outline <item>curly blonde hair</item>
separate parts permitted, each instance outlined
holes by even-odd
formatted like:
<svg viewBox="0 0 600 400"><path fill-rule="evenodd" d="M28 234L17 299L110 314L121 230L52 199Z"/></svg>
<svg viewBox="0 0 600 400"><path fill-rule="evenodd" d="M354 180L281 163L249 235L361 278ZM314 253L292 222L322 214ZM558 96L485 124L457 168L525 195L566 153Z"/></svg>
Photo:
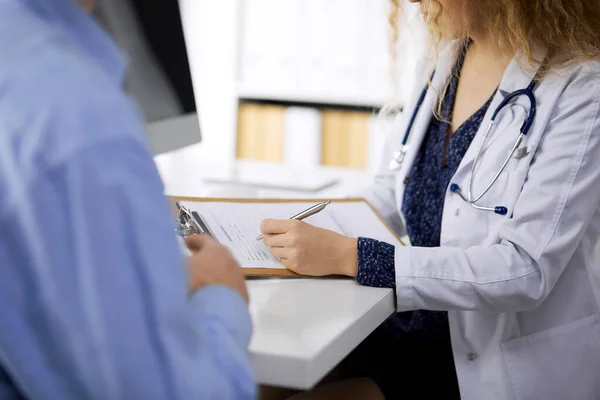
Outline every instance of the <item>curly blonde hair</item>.
<svg viewBox="0 0 600 400"><path fill-rule="evenodd" d="M553 49L553 57L547 61L547 67L540 73L542 77L546 74L557 71L571 64L600 59L600 0L461 0L463 13L460 36L466 40L474 27L469 26L469 21L477 21L477 29L492 33L492 39L498 48L503 50L507 55L521 54L521 68L533 74L547 53L538 49ZM444 12L443 7L439 0L422 0L431 20L428 25L434 59L438 58L438 51L443 40L447 39L447 34L438 23L440 15ZM394 75L398 64L397 48L400 28L399 23L402 0L389 0L391 5L389 18L390 36L390 54L392 61L392 82L397 87L398 76ZM440 92L436 91L437 101L434 102L433 115L439 120L443 120L441 111L443 98L448 89L446 84ZM387 106L382 109L382 114L390 114L394 107Z"/></svg>
<svg viewBox="0 0 600 400"><path fill-rule="evenodd" d="M571 63L600 59L600 0L461 0L463 8L463 36L469 37L470 29L468 21L478 21L478 28L490 32L496 45L508 54L521 53L527 64L524 68L533 68L542 61L536 49L556 48L558 55L549 61L548 70L563 67ZM446 36L437 23L439 17L444 11L439 0L423 0L432 21L428 26L431 34L432 42L436 49ZM390 0L392 5L389 19L392 43L397 42L399 29L398 23L402 0Z"/></svg>

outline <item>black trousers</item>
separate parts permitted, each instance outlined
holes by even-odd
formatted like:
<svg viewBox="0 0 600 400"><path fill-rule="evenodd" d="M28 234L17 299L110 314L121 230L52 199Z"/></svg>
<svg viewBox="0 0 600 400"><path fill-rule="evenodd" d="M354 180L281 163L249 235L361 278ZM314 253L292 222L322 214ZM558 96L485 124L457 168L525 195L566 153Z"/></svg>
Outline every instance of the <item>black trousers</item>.
<svg viewBox="0 0 600 400"><path fill-rule="evenodd" d="M399 339L391 337L382 325L366 339L340 364L339 369L344 378L354 378L365 377L370 378L377 383L385 396L386 400L401 399L460 399L460 395L450 341L438 341L414 339Z"/></svg>

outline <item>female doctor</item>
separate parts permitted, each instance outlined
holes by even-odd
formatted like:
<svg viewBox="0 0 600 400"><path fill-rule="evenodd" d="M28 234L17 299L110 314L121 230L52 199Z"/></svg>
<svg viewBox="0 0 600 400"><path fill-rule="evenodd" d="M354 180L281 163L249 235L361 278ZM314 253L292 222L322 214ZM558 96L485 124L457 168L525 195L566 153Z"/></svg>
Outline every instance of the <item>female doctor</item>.
<svg viewBox="0 0 600 400"><path fill-rule="evenodd" d="M399 247L367 238L350 238L294 220L264 220L261 228L265 242L287 267L303 275L348 275L364 285L395 288L398 313L362 344L341 366L346 377L363 377L368 379L347 381L306 396L340 397L409 398L412 390L421 397L440 392L444 398L483 399L600 399L600 320L599 265L592 255L600 233L600 3L596 0L433 0L420 2L422 11L440 49L433 70L422 69L418 92L388 144L384 165L365 197L397 232L409 236L412 245Z"/></svg>

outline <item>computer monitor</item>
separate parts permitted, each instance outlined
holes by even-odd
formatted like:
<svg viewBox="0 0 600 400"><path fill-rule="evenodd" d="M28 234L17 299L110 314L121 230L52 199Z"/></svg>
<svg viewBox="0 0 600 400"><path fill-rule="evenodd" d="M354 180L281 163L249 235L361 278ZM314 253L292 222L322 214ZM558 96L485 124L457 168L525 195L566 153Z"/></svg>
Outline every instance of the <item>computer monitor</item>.
<svg viewBox="0 0 600 400"><path fill-rule="evenodd" d="M151 0L130 0L137 12L140 22L149 44L179 97L184 113L196 112L196 108L191 75L182 22L179 1Z"/></svg>
<svg viewBox="0 0 600 400"><path fill-rule="evenodd" d="M129 61L127 74L125 78L125 89L139 105L148 125L149 141L156 155L201 141L188 56L178 1L150 0L99 1L94 15L125 53Z"/></svg>

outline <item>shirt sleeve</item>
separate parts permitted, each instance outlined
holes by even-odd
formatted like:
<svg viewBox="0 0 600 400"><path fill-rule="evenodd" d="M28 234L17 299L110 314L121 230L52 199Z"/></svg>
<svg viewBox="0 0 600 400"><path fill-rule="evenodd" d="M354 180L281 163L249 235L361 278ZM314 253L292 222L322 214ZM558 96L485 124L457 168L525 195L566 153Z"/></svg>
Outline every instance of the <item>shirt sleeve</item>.
<svg viewBox="0 0 600 400"><path fill-rule="evenodd" d="M396 288L395 277L395 246L390 244L373 239L359 237L358 240L358 271L356 279L358 283L366 286L392 288Z"/></svg>
<svg viewBox="0 0 600 400"><path fill-rule="evenodd" d="M239 295L226 287L212 286L200 290L190 297L188 293L188 272L179 249L162 184L147 149L132 139L119 140L113 138L80 151L65 162L48 169L33 181L24 183L16 206L4 213L0 229L0 259L11 260L0 272L0 303L11 304L0 328L0 360L10 378L29 398L94 399L171 399L256 398L256 388L247 350L251 333L251 321L247 306Z"/></svg>

